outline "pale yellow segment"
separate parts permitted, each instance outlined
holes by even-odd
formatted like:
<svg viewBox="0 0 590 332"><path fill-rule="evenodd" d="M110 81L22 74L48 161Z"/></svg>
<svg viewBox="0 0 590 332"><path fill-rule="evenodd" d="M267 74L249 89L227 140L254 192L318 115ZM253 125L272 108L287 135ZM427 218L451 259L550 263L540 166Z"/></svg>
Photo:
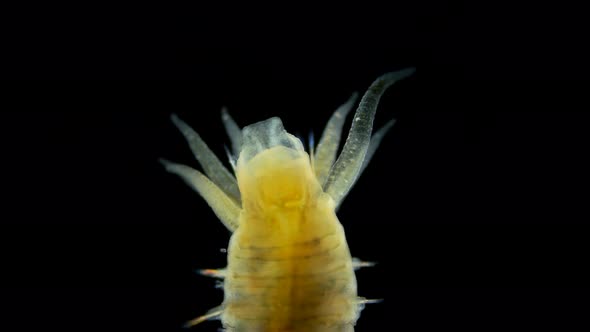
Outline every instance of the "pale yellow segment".
<svg viewBox="0 0 590 332"><path fill-rule="evenodd" d="M356 283L350 254L342 228L334 213L334 204L331 198L323 193L313 173L306 153L281 146L276 146L260 153L237 169L237 174L243 205L238 228L232 236L228 250L228 265L224 288L225 292L224 309L222 316L224 327L231 331L352 331L359 312L357 301Z"/></svg>

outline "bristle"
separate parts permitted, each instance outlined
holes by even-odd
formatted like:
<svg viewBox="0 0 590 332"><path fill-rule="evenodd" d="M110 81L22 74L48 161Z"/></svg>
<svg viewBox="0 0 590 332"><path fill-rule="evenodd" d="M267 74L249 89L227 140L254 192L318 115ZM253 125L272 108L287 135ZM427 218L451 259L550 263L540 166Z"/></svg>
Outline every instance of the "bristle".
<svg viewBox="0 0 590 332"><path fill-rule="evenodd" d="M211 309L207 314L203 315L191 320L184 324L184 328L189 328L201 323L207 320L216 319L220 317L223 312L223 308L221 307L218 307Z"/></svg>
<svg viewBox="0 0 590 332"><path fill-rule="evenodd" d="M227 146L228 145L224 145L224 148L230 164L235 174L236 168L236 158L231 152Z"/></svg>
<svg viewBox="0 0 590 332"><path fill-rule="evenodd" d="M358 303L361 304L373 304L380 303L384 301L384 299L368 299L360 297L359 296L357 304Z"/></svg>
<svg viewBox="0 0 590 332"><path fill-rule="evenodd" d="M201 274L201 275L210 277L222 279L225 278L226 274L226 270L224 269L200 269L196 271L198 272L197 273Z"/></svg>
<svg viewBox="0 0 590 332"><path fill-rule="evenodd" d="M313 131L310 131L309 136L309 155L311 167L313 172L315 173L314 157L315 153L315 144Z"/></svg>
<svg viewBox="0 0 590 332"><path fill-rule="evenodd" d="M376 265L378 263L374 262L363 261L357 258L352 258L352 265L355 270L357 270L364 267L372 267Z"/></svg>

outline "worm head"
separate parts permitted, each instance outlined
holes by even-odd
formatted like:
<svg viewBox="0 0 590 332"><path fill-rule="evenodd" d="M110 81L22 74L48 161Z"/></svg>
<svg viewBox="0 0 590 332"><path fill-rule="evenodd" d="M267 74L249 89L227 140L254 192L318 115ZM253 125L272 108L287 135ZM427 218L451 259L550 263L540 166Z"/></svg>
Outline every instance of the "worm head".
<svg viewBox="0 0 590 332"><path fill-rule="evenodd" d="M243 144L237 167L237 176L244 207L248 209L255 209L266 214L280 214L303 209L313 196L319 193L321 189L313 172L308 154L304 151L301 141L284 130L280 119L276 117L244 127Z"/></svg>

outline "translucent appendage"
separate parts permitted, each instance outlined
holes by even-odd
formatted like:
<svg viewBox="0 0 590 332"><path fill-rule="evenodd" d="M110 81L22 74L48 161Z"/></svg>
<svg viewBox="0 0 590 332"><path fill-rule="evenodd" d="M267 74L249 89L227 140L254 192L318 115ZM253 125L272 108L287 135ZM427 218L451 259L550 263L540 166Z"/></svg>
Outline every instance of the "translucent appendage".
<svg viewBox="0 0 590 332"><path fill-rule="evenodd" d="M242 131L234 120L230 115L226 108L224 107L221 112L222 114L222 121L232 145L232 151L235 158L238 157L241 150L242 144Z"/></svg>
<svg viewBox="0 0 590 332"><path fill-rule="evenodd" d="M238 204L240 201L240 195L236 179L225 167L222 163L208 147L205 142L201 139L200 135L174 114L171 117L173 122L181 132L187 141L195 157L203 168L204 172L212 182L216 184L225 193Z"/></svg>
<svg viewBox="0 0 590 332"><path fill-rule="evenodd" d="M166 160L160 159L167 171L178 175L190 186L198 192L206 201L216 215L229 230L233 232L238 227L240 210L240 206L219 187L200 172L185 165L177 164Z"/></svg>
<svg viewBox="0 0 590 332"><path fill-rule="evenodd" d="M356 180L358 180L368 165L380 144L383 138L395 123L395 119L392 119L371 136L370 144L368 148L362 165ZM346 195L341 198L339 205L335 208L338 209L346 197Z"/></svg>
<svg viewBox="0 0 590 332"><path fill-rule="evenodd" d="M324 187L325 191L333 198L337 207L347 194L358 177L370 143L372 128L376 109L379 101L384 91L394 83L410 75L414 72L414 68L410 68L399 71L388 73L380 77L372 83L368 90L364 95L355 114L349 134L342 151L336 162L329 173L327 181Z"/></svg>
<svg viewBox="0 0 590 332"><path fill-rule="evenodd" d="M358 93L354 93L347 102L340 106L333 114L326 125L315 152L313 164L316 177L321 185L325 183L331 168L336 158L337 151L339 146L342 133L342 129L347 115L353 107L358 97Z"/></svg>

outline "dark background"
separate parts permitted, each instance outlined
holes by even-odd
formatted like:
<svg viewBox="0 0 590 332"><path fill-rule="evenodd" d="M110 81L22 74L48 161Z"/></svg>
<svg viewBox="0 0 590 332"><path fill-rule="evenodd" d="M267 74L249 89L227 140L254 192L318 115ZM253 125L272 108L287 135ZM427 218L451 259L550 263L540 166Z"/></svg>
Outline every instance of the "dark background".
<svg viewBox="0 0 590 332"><path fill-rule="evenodd" d="M3 12L13 20L4 20L1 132L3 201L1 226L2 324L5 331L180 331L182 323L221 302L222 292L214 288L214 281L194 274L196 268L224 266L228 233L200 197L156 162L161 157L198 167L184 141L168 119L174 111L199 132L217 154L224 157L223 145L228 143L220 119L220 109L225 104L241 126L279 115L288 131L306 136L310 129L318 136L333 110L355 91L363 92L376 77L388 71L416 66L417 74L387 90L377 111L377 127L394 117L399 120L339 212L353 255L380 264L358 272L359 295L386 300L364 309L357 331L387 330L420 331L448 329L458 331L587 330L588 297L587 155L588 117L573 96L589 87L582 79L585 68L574 61L584 56L566 44L577 36L553 30L553 24L520 24L523 15L538 23L531 11L499 18L486 8L468 11L459 3L439 1L392 2L389 6L292 7L224 8L173 5L61 6L20 8ZM219 324L210 321L194 330L215 331Z"/></svg>

